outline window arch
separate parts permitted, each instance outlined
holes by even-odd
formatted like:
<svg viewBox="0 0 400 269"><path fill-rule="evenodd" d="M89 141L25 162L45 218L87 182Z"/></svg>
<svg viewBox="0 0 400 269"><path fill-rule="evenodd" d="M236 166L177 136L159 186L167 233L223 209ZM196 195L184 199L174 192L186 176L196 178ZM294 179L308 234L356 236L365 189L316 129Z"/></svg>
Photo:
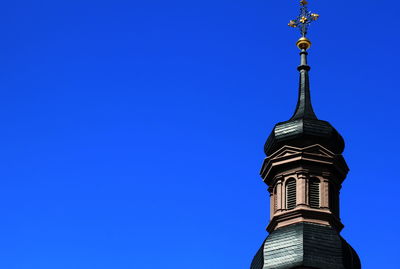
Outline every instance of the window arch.
<svg viewBox="0 0 400 269"><path fill-rule="evenodd" d="M311 208L320 208L320 180L317 178L311 178L309 181L309 204Z"/></svg>
<svg viewBox="0 0 400 269"><path fill-rule="evenodd" d="M289 210L294 209L296 206L296 180L293 178L289 178L286 184L286 208Z"/></svg>

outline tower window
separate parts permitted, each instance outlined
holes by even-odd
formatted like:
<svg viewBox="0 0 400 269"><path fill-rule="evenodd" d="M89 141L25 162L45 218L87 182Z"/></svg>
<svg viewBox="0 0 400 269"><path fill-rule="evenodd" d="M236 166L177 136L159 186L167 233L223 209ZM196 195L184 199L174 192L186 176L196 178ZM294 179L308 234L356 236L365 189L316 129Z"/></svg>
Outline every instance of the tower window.
<svg viewBox="0 0 400 269"><path fill-rule="evenodd" d="M274 208L274 212L278 211L277 210L277 201L278 203L277 194L277 187L275 186L273 193Z"/></svg>
<svg viewBox="0 0 400 269"><path fill-rule="evenodd" d="M288 210L293 209L296 207L296 183L295 179L292 178L288 180L286 184L286 205Z"/></svg>
<svg viewBox="0 0 400 269"><path fill-rule="evenodd" d="M309 203L311 208L319 208L320 206L320 183L319 179L315 178L311 178L309 182Z"/></svg>

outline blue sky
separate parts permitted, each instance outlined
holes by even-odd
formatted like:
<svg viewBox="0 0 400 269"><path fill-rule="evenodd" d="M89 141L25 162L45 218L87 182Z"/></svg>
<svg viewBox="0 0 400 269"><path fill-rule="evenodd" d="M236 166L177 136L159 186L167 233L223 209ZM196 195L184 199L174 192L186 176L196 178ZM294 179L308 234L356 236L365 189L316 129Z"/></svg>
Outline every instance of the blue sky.
<svg viewBox="0 0 400 269"><path fill-rule="evenodd" d="M183 1L178 0L114 1L2 1L0 12L0 139L0 267L10 269L119 269L186 268L193 269L248 268L253 256L265 237L269 206L266 187L258 175L264 155L263 145L274 124L289 118L293 112L297 96L299 52L294 45L299 33L287 27L287 22L298 14L298 4L295 0L273 1L262 0L232 1L223 0ZM322 16L311 28L309 36L313 43L309 58L314 109L320 118L331 122L346 139L345 157L351 169L341 194L341 208L344 236L358 252L365 269L398 268L399 216L398 135L400 131L398 101L400 97L398 71L399 56L398 1L338 1L333 2L310 0L310 8Z"/></svg>

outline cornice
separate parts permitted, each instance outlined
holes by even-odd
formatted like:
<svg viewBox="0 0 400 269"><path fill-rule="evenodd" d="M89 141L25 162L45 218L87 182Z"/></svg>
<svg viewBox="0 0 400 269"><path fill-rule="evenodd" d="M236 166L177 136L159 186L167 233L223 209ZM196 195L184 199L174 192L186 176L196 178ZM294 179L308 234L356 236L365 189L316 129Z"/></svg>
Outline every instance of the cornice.
<svg viewBox="0 0 400 269"><path fill-rule="evenodd" d="M267 230L270 233L276 229L297 223L301 223L306 222L313 223L330 226L335 229L339 232L345 227L338 218L327 209L315 209L302 207L298 208L288 211L282 211L275 214L268 225Z"/></svg>

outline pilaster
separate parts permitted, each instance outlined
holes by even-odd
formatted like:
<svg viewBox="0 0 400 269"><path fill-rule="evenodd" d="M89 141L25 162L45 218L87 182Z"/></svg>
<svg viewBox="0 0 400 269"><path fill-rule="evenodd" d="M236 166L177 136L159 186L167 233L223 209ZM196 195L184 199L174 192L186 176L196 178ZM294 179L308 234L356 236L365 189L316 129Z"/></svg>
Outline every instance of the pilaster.
<svg viewBox="0 0 400 269"><path fill-rule="evenodd" d="M276 212L280 212L283 211L284 205L284 196L283 181L283 177L278 177L276 182L277 194L277 208Z"/></svg>
<svg viewBox="0 0 400 269"><path fill-rule="evenodd" d="M321 181L321 187L320 185L321 195L321 205L320 203L321 208L325 209L329 209L329 180L325 178L324 177Z"/></svg>
<svg viewBox="0 0 400 269"><path fill-rule="evenodd" d="M308 192L307 183L308 173L305 171L303 170L296 172L297 176L296 194L297 204L296 202L297 206L305 205L304 206L308 205L308 198L307 200Z"/></svg>

